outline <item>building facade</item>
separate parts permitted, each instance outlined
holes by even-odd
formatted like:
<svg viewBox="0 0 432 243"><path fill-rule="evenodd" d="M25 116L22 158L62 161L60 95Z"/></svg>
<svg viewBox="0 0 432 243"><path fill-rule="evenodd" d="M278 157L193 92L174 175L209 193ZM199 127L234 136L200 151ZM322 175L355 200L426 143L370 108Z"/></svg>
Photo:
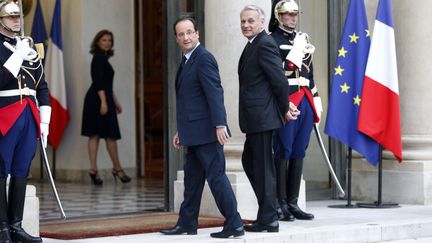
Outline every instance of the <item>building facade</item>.
<svg viewBox="0 0 432 243"><path fill-rule="evenodd" d="M233 136L226 148L228 162L228 170L241 171L240 156L244 137L238 126L238 88L237 63L246 42L240 31L239 12L246 4L255 4L265 9L267 21L271 12L271 0L153 0L149 1L131 0L62 0L63 49L65 68L67 101L71 119L55 155L57 179L68 181L88 181L87 138L80 136L83 100L90 83L90 68L91 56L88 51L91 40L100 29L112 30L115 38L115 55L110 60L115 70L114 90L123 106L123 112L119 117L122 138L119 142L120 158L127 172L132 175L162 177L165 182L167 209L173 209L174 181L183 164L182 153L174 150L171 145L171 138L175 131L174 77L181 55L174 38L172 26L176 18L185 15L194 16L200 25L200 41L213 53L218 61L224 89L228 120ZM430 99L428 95L428 66L429 62L428 42L431 30L427 26L429 18L426 12L432 6L432 2L425 0L411 1L393 0L393 12L398 62L403 149L403 164L397 163L390 154L384 151L383 199L403 203L430 204L432 199L432 162L432 126L428 123ZM316 48L314 59L314 75L324 106L323 120L319 129L324 127L331 73L335 62L348 0L336 0L320 1L298 0L301 10L299 30L307 32ZM353 163L353 196L356 200L376 200L377 176L376 169L357 156ZM329 187L329 175L315 138L311 138L311 142L305 162L304 178L309 186L322 188ZM346 176L345 147L323 136L338 176L344 181ZM103 176L109 176L112 165L105 149L100 149L98 159L99 167ZM55 0L41 0L48 33L50 29ZM378 0L365 0L370 27L372 31ZM26 33L30 33L36 1L32 1L32 9L25 19ZM40 164L35 162L32 169L32 175L38 177Z"/></svg>

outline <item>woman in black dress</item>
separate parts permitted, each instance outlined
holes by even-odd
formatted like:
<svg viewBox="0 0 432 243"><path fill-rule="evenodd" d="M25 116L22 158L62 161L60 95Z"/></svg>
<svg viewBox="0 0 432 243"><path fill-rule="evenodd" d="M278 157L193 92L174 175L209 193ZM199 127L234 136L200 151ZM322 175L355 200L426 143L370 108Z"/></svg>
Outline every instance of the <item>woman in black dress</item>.
<svg viewBox="0 0 432 243"><path fill-rule="evenodd" d="M100 30L93 39L90 49L90 53L94 55L91 64L91 71L92 83L85 97L83 112L82 128L81 135L89 137L88 148L90 163L90 168L89 175L95 185L102 185L103 182L98 173L97 168L97 153L100 138L105 139L107 149L113 163L112 173L115 179L119 178L124 184L132 180L125 173L121 167L120 162L118 157L117 140L121 138L117 117L117 113L121 113L122 109L113 91L113 85L114 71L108 60L114 54L113 47L114 41L112 32L107 30Z"/></svg>

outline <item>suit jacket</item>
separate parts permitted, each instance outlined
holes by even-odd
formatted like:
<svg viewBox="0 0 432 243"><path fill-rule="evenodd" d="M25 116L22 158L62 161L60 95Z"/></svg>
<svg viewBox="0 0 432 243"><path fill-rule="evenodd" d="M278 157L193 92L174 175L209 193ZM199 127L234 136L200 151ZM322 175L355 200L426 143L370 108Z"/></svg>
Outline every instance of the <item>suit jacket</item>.
<svg viewBox="0 0 432 243"><path fill-rule="evenodd" d="M279 49L273 38L263 30L253 41L249 48L245 48L240 58L238 70L240 86L239 103L239 118L240 128L243 133L253 133L266 131L276 129L282 127L285 122L284 116L288 109L288 104L289 86L282 67Z"/></svg>
<svg viewBox="0 0 432 243"><path fill-rule="evenodd" d="M219 74L218 65L213 55L209 52L200 44L194 51L184 66L179 68L176 79L176 101L177 127L180 143L187 146L206 144L217 141L216 132L216 126L225 125L228 129L224 104L223 90Z"/></svg>

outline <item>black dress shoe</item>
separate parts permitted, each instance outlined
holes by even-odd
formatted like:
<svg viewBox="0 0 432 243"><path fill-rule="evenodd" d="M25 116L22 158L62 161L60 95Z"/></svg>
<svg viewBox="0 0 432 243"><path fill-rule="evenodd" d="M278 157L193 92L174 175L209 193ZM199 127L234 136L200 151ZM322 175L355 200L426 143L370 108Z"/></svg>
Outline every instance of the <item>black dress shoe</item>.
<svg viewBox="0 0 432 243"><path fill-rule="evenodd" d="M195 229L185 229L180 226L175 226L175 227L168 229L161 230L160 233L167 235L179 235L184 234L191 235L195 235L197 234L197 230Z"/></svg>
<svg viewBox="0 0 432 243"><path fill-rule="evenodd" d="M307 213L301 210L297 204L293 204L289 203L288 206L289 211L296 219L303 220L310 220L314 219L314 215L309 213Z"/></svg>
<svg viewBox="0 0 432 243"><path fill-rule="evenodd" d="M232 230L222 230L221 232L211 233L210 236L214 238L225 238L236 237L243 236L244 234L244 227L242 226Z"/></svg>
<svg viewBox="0 0 432 243"><path fill-rule="evenodd" d="M252 232L261 232L265 231L270 232L278 232L279 230L279 225L277 220L274 221L274 222L267 224L260 224L257 222L255 222L249 225L245 225L244 228L245 231Z"/></svg>

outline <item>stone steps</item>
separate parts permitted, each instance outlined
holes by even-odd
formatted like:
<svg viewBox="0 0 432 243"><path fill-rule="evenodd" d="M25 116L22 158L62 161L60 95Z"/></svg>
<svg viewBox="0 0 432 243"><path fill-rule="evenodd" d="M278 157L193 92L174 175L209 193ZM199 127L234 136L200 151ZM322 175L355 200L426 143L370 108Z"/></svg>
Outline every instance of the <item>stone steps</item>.
<svg viewBox="0 0 432 243"><path fill-rule="evenodd" d="M156 233L132 235L117 237L96 238L79 240L79 242L122 242L127 241L128 243L143 242L154 242L163 243L168 242L183 243L204 243L208 242L215 243L221 242L252 243L327 243L342 242L340 243L355 242L370 242L419 243L432 242L432 206L408 205L403 205L399 208L381 209L367 209L363 208L345 209L340 209L328 208L327 205L342 204L346 201L313 201L307 203L308 212L315 214L315 220L310 221L280 222L280 232L276 233L246 233L246 235L236 240L228 239L213 239L208 235L212 232L220 231L220 228L199 229L198 235L192 236L183 235L179 236L167 236ZM61 241L49 239L44 239L44 242L52 243Z"/></svg>

